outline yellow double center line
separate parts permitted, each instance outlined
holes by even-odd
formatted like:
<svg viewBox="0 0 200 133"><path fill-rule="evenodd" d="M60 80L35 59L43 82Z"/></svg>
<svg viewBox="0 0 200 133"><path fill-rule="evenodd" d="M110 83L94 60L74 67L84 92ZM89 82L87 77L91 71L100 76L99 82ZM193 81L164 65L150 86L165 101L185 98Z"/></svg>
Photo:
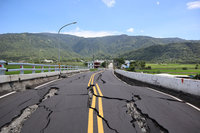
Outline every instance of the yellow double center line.
<svg viewBox="0 0 200 133"><path fill-rule="evenodd" d="M93 118L94 120L93 115L94 113L93 110L94 112L93 108L95 108L96 102L96 96L94 95L97 95L97 91L98 90L99 96L103 96L103 95L100 88L98 84L96 82L96 87L94 85L93 88L94 94L92 98L92 101L91 108L89 108L88 123L88 133L93 133L94 131ZM103 116L103 112L102 99L101 97L100 97L98 97L99 113L99 114L101 117L98 116L97 116L98 132L99 133L104 133L103 124L102 118L100 118L105 116ZM91 77L88 84L88 88L91 84L92 86L94 81L94 76L98 73L93 73ZM96 91L96 89L97 87L97 89Z"/></svg>

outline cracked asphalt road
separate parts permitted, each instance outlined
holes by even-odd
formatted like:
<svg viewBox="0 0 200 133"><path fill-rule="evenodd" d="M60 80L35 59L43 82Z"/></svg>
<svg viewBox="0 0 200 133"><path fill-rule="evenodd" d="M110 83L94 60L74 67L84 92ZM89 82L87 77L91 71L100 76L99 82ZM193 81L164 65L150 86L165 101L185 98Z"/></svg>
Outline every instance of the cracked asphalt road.
<svg viewBox="0 0 200 133"><path fill-rule="evenodd" d="M74 133L104 133L140 133L144 132L151 133L156 133L160 132L163 133L167 132L174 133L198 133L200 130L200 112L184 103L170 97L148 89L146 87L132 86L128 85L116 78L113 74L112 69L100 72L91 72L78 74L46 85L35 90L27 90L23 92L19 92L1 99L0 100L0 126L1 128L10 123L19 116L25 108L37 104L38 107L23 124L21 131L23 133L67 133L65 132ZM57 92L53 96L44 98L51 88L57 88Z"/></svg>

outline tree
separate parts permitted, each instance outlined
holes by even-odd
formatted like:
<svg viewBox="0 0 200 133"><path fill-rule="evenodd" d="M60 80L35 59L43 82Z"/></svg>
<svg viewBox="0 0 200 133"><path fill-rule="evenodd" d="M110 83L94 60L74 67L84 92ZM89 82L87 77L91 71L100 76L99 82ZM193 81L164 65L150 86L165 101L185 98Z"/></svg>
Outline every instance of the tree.
<svg viewBox="0 0 200 133"><path fill-rule="evenodd" d="M131 62L129 68L126 70L131 71L135 71L135 64Z"/></svg>
<svg viewBox="0 0 200 133"><path fill-rule="evenodd" d="M132 61L134 62L130 62L130 68L133 69L134 67L134 71L136 69L145 69L146 64L145 61Z"/></svg>
<svg viewBox="0 0 200 133"><path fill-rule="evenodd" d="M146 65L147 64L143 61L139 61L140 68L138 69L144 69Z"/></svg>
<svg viewBox="0 0 200 133"><path fill-rule="evenodd" d="M106 68L106 61L105 61L100 65L105 68Z"/></svg>
<svg viewBox="0 0 200 133"><path fill-rule="evenodd" d="M114 61L114 65L118 68L120 68L122 64L126 63L125 62L123 58L115 58Z"/></svg>

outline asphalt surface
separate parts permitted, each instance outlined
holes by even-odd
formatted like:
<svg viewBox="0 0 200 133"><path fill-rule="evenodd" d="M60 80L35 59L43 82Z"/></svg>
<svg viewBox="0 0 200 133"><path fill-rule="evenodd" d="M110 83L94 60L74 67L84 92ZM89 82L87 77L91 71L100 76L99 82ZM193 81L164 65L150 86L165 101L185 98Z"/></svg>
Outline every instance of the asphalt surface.
<svg viewBox="0 0 200 133"><path fill-rule="evenodd" d="M26 133L93 133L138 133L143 132L158 133L162 132L179 133L199 133L200 129L200 112L183 102L178 101L168 96L151 90L146 87L131 86L121 81L113 75L113 70L105 70L107 71L91 72L78 74L71 77L59 80L38 88L36 91L34 89L16 93L0 99L0 126L1 128L9 124L21 115L24 109L32 105L38 105L38 107L22 124L22 128L19 132ZM44 100L44 96L53 88L57 89L55 95Z"/></svg>

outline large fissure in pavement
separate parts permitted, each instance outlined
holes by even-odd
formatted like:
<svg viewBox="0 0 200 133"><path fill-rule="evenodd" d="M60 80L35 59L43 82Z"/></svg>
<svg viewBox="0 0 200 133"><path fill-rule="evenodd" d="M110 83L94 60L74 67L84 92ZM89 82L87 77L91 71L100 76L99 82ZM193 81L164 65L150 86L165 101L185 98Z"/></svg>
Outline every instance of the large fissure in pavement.
<svg viewBox="0 0 200 133"><path fill-rule="evenodd" d="M95 85L91 85L87 88L88 92L88 108L93 109L96 113L98 117L102 118L102 119L110 130L114 131L115 133L119 133L116 129L112 128L109 123L108 120L107 120L102 116L100 115L99 111L95 108L91 107L92 99L93 96L97 96L94 94L93 87Z"/></svg>
<svg viewBox="0 0 200 133"><path fill-rule="evenodd" d="M1 131L0 133L20 133L24 122L30 117L32 113L34 113L37 109L39 107L44 107L48 112L49 110L49 113L47 117L48 122L47 123L47 124L42 130L43 133L44 131L48 125L50 121L50 116L53 111L52 111L48 108L44 106L41 106L40 104L47 99L57 94L57 91L60 89L56 87L51 87L49 90L44 96L38 103L27 107L22 110L21 111L20 115L17 116L11 120L12 121L8 123L1 127Z"/></svg>
<svg viewBox="0 0 200 133"><path fill-rule="evenodd" d="M141 132L144 133L168 133L168 130L166 129L162 126L155 120L150 117L149 116L148 114L144 114L141 109L138 108L136 104L137 99L138 100L142 100L141 99L139 96L135 97L135 95L133 95L131 100L126 104L127 109L126 113L132 117L132 121L131 122L133 126L134 127L138 126Z"/></svg>
<svg viewBox="0 0 200 133"><path fill-rule="evenodd" d="M142 112L142 110L137 107L136 101L141 100L141 97L138 95L134 95L132 92L132 98L131 100L120 98L111 97L105 96L95 95L92 88L93 88L94 85L93 85L89 87L88 88L89 100L87 101L90 101L89 107L91 108L90 105L91 105L92 97L93 95L97 97L99 97L110 100L115 100L124 101L126 104L127 109L126 113L132 117L132 121L130 121L133 126L136 130L139 129L141 130L137 132L148 133L168 133L168 130L166 129L161 125L154 119L150 117L149 116L149 115ZM95 107L94 111L98 113L96 114L99 115L98 111ZM118 132L117 129L116 131ZM136 127L137 125L137 129Z"/></svg>

